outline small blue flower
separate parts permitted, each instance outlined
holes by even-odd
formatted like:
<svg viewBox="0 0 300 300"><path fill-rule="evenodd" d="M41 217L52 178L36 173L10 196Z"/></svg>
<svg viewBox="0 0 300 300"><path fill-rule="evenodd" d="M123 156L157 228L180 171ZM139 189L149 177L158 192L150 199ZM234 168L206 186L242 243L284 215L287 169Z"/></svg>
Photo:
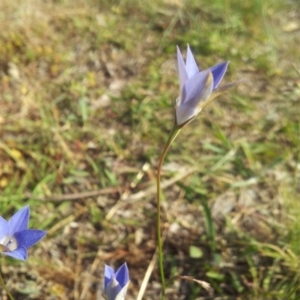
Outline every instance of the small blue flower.
<svg viewBox="0 0 300 300"><path fill-rule="evenodd" d="M178 68L180 83L180 90L178 99L176 101L176 110L175 121L177 126L183 126L195 117L202 109L205 104L229 88L235 85L237 83L232 83L219 88L218 87L226 72L229 62L223 62L203 71L199 71L197 64L189 46L187 46L187 50L186 63L184 61L179 48L177 46L177 54Z"/></svg>
<svg viewBox="0 0 300 300"><path fill-rule="evenodd" d="M107 296L107 300L121 300L125 299L125 298L130 280L129 279L129 273L126 262L115 272L110 266L105 265L105 269L104 274L105 277L104 282L104 288L106 296Z"/></svg>
<svg viewBox="0 0 300 300"><path fill-rule="evenodd" d="M26 260L28 256L27 249L28 248L35 244L45 236L46 232L41 230L32 229L28 229L28 225L30 213L29 207L25 206L13 215L9 221L7 221L0 216L0 252L5 255L21 260Z"/></svg>

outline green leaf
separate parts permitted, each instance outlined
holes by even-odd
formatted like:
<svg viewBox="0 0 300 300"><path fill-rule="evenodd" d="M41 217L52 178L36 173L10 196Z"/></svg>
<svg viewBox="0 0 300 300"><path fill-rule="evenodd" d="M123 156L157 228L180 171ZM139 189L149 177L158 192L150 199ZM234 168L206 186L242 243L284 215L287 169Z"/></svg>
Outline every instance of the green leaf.
<svg viewBox="0 0 300 300"><path fill-rule="evenodd" d="M204 255L203 254L202 250L198 247L191 245L189 249L189 254L191 258L196 258L194 259L200 258Z"/></svg>
<svg viewBox="0 0 300 300"><path fill-rule="evenodd" d="M208 271L206 274L207 277L221 281L224 280L224 274L219 273L214 271Z"/></svg>

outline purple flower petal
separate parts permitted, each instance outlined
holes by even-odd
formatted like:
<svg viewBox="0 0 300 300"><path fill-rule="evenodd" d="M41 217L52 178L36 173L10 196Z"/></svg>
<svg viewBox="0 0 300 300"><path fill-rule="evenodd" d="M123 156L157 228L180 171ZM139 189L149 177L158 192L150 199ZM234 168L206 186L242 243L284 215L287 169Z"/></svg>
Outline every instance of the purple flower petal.
<svg viewBox="0 0 300 300"><path fill-rule="evenodd" d="M175 120L177 126L182 126L186 124L200 112L204 106L225 90L229 88L218 87L226 72L229 62L224 62L216 65L204 71L200 72L194 57L188 44L187 49L186 62L185 64L178 46L177 49L177 55L180 85L180 91L179 96L176 101Z"/></svg>
<svg viewBox="0 0 300 300"><path fill-rule="evenodd" d="M224 62L216 65L210 68L211 71L213 75L214 81L213 89L217 88L219 84L223 78L226 72L229 62L228 60L228 62Z"/></svg>
<svg viewBox="0 0 300 300"><path fill-rule="evenodd" d="M0 241L1 241L3 237L7 236L9 233L9 226L7 221L0 216Z"/></svg>
<svg viewBox="0 0 300 300"><path fill-rule="evenodd" d="M114 269L107 265L105 265L104 276L104 283L105 289L106 287L111 280L114 275Z"/></svg>
<svg viewBox="0 0 300 300"><path fill-rule="evenodd" d="M9 256L20 260L24 260L23 261L27 259L28 255L27 250L26 248L21 246L22 247L20 247L13 251L7 252L2 252L4 255Z"/></svg>
<svg viewBox="0 0 300 300"><path fill-rule="evenodd" d="M45 236L46 232L42 230L31 229L27 229L27 230L20 231L15 233L14 236L16 238L18 246L23 246L27 248L30 247L36 243L40 240Z"/></svg>
<svg viewBox="0 0 300 300"><path fill-rule="evenodd" d="M177 125L181 125L185 123L189 120L190 120L200 112L200 110L198 110L194 107L187 104L183 104L179 106L181 107L177 107L176 112L176 121Z"/></svg>
<svg viewBox="0 0 300 300"><path fill-rule="evenodd" d="M197 64L193 55L190 49L189 44L187 47L186 68L186 70L189 78L190 78L199 72L199 70Z"/></svg>
<svg viewBox="0 0 300 300"><path fill-rule="evenodd" d="M190 106L195 106L201 97L205 96L205 98L211 94L211 92L213 88L213 82L209 83L208 80L210 72L211 74L210 70L206 70L196 74L185 83L182 94L182 99L181 103L183 104L187 103L187 101Z"/></svg>
<svg viewBox="0 0 300 300"><path fill-rule="evenodd" d="M105 265L104 276L105 277L104 282L104 288L107 299L108 300L124 300L130 280L129 282L129 273L126 262L115 272L110 266Z"/></svg>
<svg viewBox="0 0 300 300"><path fill-rule="evenodd" d="M116 275L116 279L123 288L129 281L129 273L126 262L117 270Z"/></svg>
<svg viewBox="0 0 300 300"><path fill-rule="evenodd" d="M30 213L29 206L24 206L26 207L21 208L18 212L14 214L8 222L1 217L0 218L0 242L4 243L0 246L0 252L7 256L22 260L27 260L27 248L33 245L45 236L46 232L42 230L32 229L27 229L29 220Z"/></svg>
<svg viewBox="0 0 300 300"><path fill-rule="evenodd" d="M109 282L105 289L105 293L107 297L107 300L115 300L117 296L122 289L122 288L118 282L113 275L113 277Z"/></svg>
<svg viewBox="0 0 300 300"><path fill-rule="evenodd" d="M118 293L116 298L113 300L124 300L126 295L129 284L129 281Z"/></svg>
<svg viewBox="0 0 300 300"><path fill-rule="evenodd" d="M10 233L12 234L15 232L25 230L28 228L29 217L30 215L29 206L25 206L25 207L21 209L13 215L9 221L8 221L10 228Z"/></svg>
<svg viewBox="0 0 300 300"><path fill-rule="evenodd" d="M205 70L195 75L193 78L189 79L184 87L183 95L182 96L184 100L176 107L176 123L178 126L182 125L186 123L194 117L200 112L202 108L201 104L207 100L210 96L212 92L213 82L213 76L210 70Z"/></svg>
<svg viewBox="0 0 300 300"><path fill-rule="evenodd" d="M188 73L187 73L185 64L179 48L177 45L177 56L178 68L180 84L180 94L182 90L185 83L188 79Z"/></svg>

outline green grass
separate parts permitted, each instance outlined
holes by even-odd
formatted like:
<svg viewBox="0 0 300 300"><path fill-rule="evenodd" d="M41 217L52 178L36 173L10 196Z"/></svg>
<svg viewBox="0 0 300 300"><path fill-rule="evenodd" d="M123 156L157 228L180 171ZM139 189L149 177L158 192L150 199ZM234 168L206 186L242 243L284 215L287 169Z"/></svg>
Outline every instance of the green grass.
<svg viewBox="0 0 300 300"><path fill-rule="evenodd" d="M173 179L192 166L196 170L164 189L163 217L164 229L169 229L165 244L165 270L168 281L174 277L167 299L196 299L202 297L229 299L296 299L300 296L299 263L299 205L300 123L299 26L296 1L186 1L79 1L27 1L2 2L0 13L0 208L1 216L8 218L18 209L29 203L32 215L30 227L49 230L48 237L31 249L28 261L24 264L2 257L1 268L9 289L17 299L95 299L102 283L104 262L116 267L127 260L132 281L127 299L136 299L144 275L155 250L155 194L149 190L153 185L159 156L173 122L173 104L179 92L175 48L177 44L184 53L188 42L202 69L225 60L231 60L224 82L245 79L237 88L218 98L202 112L198 118L182 130L169 152L163 170L163 180ZM160 292L158 269L154 268L144 299L157 299ZM177 279L178 274L209 282L213 289L209 292L194 282ZM98 195L86 196L82 193L98 190Z"/></svg>

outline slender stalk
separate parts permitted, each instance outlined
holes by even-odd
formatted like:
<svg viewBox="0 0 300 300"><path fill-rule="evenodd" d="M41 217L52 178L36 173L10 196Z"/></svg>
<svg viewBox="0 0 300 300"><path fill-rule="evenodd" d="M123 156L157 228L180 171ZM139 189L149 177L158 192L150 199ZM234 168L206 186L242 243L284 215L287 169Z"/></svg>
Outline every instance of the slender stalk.
<svg viewBox="0 0 300 300"><path fill-rule="evenodd" d="M6 292L10 300L14 300L14 298L11 294L6 285L3 279L1 271L1 267L0 270L0 284Z"/></svg>
<svg viewBox="0 0 300 300"><path fill-rule="evenodd" d="M168 141L167 141L160 157L158 166L157 171L157 178L156 176L157 182L157 235L158 249L159 267L162 286L162 300L166 299L165 298L165 292L166 286L163 265L163 244L161 232L161 189L160 185L161 181L161 170L166 154L168 151L173 141L174 141L181 129L176 126L174 126L169 135Z"/></svg>

